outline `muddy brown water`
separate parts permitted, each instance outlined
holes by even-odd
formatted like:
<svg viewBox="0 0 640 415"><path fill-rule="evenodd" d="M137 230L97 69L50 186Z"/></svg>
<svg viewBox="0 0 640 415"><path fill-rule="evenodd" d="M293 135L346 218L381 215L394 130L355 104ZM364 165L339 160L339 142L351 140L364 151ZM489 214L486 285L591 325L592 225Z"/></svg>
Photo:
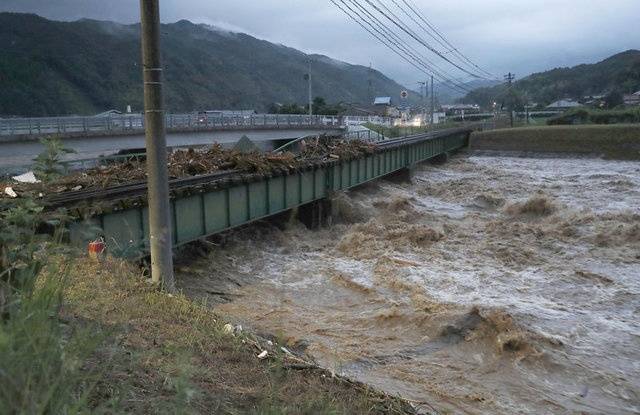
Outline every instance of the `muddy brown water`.
<svg viewBox="0 0 640 415"><path fill-rule="evenodd" d="M224 316L261 332L273 334L313 356L321 365L412 401L425 413L511 414L518 413L552 413L625 414L640 413L640 163L579 159L532 159L460 156L443 166L422 166L411 185L381 181L338 197L338 224L314 232L292 222L285 230L261 225L234 233L223 247L213 250L208 257L189 264L179 272L179 285L188 295L205 300Z"/></svg>

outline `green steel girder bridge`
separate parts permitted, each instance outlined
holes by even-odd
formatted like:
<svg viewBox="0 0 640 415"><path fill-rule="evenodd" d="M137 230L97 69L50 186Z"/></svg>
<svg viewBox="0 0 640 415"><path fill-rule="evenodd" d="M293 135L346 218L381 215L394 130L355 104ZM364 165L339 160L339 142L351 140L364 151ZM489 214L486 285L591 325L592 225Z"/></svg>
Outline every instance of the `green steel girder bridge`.
<svg viewBox="0 0 640 415"><path fill-rule="evenodd" d="M333 193L349 189L394 173L411 170L418 163L447 155L468 145L471 129L451 129L379 142L373 154L349 160L336 160L308 165L300 169L282 171L266 175L225 172L174 180L170 182L171 196L172 236L174 247L182 245L296 208L305 213L308 224L319 224L327 214L327 202ZM148 208L146 204L146 183L139 183L93 192L80 192L60 196L58 200L50 200L52 206L68 206L70 211L85 216L84 220L74 222L70 227L70 242L81 246L102 236L109 252L113 255L132 258L147 255L149 247Z"/></svg>

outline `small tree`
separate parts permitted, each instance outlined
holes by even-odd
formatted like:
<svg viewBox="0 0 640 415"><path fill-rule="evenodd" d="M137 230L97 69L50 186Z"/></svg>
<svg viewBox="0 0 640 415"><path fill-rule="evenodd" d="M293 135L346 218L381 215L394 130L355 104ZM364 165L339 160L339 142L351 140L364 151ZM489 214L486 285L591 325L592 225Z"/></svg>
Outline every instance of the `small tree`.
<svg viewBox="0 0 640 415"><path fill-rule="evenodd" d="M34 172L38 178L45 182L49 182L54 180L67 173L68 169L67 163L63 161L63 156L66 154L75 153L75 151L69 148L65 148L62 142L59 138L46 138L41 140L41 143L45 146L45 150L34 159Z"/></svg>
<svg viewBox="0 0 640 415"><path fill-rule="evenodd" d="M611 109L623 104L624 103L623 96L618 90L614 90L605 96L604 100L606 108Z"/></svg>

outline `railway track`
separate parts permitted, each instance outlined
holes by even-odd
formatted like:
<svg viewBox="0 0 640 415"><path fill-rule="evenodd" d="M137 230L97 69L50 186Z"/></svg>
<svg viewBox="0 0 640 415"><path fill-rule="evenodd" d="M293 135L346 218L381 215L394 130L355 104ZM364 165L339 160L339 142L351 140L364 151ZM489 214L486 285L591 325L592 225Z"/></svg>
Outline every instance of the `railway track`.
<svg viewBox="0 0 640 415"><path fill-rule="evenodd" d="M45 199L45 203L48 208L55 208L67 206L83 202L92 202L100 200L116 200L128 198L140 197L146 195L147 191L147 182L137 182L135 183L111 187L104 189L82 190L71 192L67 192L50 196ZM225 171L190 177L169 180L170 190L207 184L223 179L239 175L243 172L236 170ZM430 139L435 139L442 136L450 135L455 132L469 130L464 128L438 131L391 139L376 143L377 147L381 149L390 148L419 141Z"/></svg>
<svg viewBox="0 0 640 415"><path fill-rule="evenodd" d="M108 199L116 200L131 197L144 196L147 192L147 182L138 182L104 189L84 190L59 194L48 197L45 200L46 205L51 208L59 207L85 201L107 200ZM210 183L214 181L237 175L241 172L237 170L231 170L222 172L170 180L169 183L170 190L175 190L180 188L200 185Z"/></svg>

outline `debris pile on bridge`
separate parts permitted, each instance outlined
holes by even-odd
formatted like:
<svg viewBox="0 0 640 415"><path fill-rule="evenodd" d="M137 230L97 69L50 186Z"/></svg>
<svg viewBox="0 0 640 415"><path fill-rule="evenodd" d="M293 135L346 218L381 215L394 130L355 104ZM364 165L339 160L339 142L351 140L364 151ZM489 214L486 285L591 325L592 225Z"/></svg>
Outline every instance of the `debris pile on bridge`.
<svg viewBox="0 0 640 415"><path fill-rule="evenodd" d="M342 159L348 160L371 154L375 151L376 145L359 140L336 140L325 137L321 137L304 143L301 147L300 158L309 162L324 162L329 160Z"/></svg>
<svg viewBox="0 0 640 415"><path fill-rule="evenodd" d="M204 149L177 150L168 155L169 178L173 179L184 178L225 171L236 171L243 173L269 174L275 171L291 170L318 163L334 160L346 160L373 153L375 149L374 145L359 140L337 140L325 137L305 141L301 143L299 152L295 154L290 152L278 153L247 152L225 149L218 144ZM127 184L146 181L146 164L144 160L133 158L109 163L93 168L74 172L47 183L22 183L14 181L0 182L0 189L10 188L17 196L43 197L47 195L89 189L102 189ZM9 192L2 192L0 198L9 198Z"/></svg>

